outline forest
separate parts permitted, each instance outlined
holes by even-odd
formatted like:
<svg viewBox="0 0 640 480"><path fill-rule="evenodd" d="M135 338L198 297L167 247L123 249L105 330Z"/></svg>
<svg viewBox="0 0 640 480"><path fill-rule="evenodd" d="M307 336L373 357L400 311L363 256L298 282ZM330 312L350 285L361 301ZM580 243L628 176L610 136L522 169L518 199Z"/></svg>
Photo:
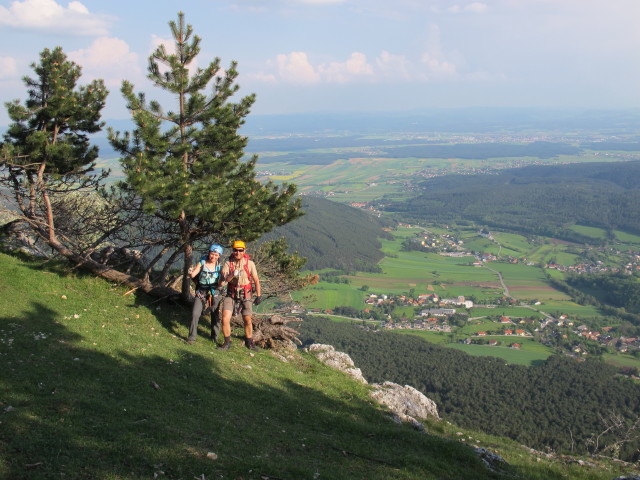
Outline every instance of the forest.
<svg viewBox="0 0 640 480"><path fill-rule="evenodd" d="M593 440L604 431L609 418L618 414L631 423L637 421L640 414L640 385L617 376L615 368L595 359L580 362L565 356L553 356L538 366L532 367L505 364L503 360L491 357L472 357L463 352L434 345L414 336L372 330L358 325L333 322L325 318L306 317L299 327L304 344L318 343L331 344L338 350L349 354L369 382L391 381L415 387L437 403L441 416L457 425L511 438L537 449L550 449L557 452L598 452L614 444L621 431L601 437L597 447ZM640 441L636 440L619 447L619 458L638 461Z"/></svg>
<svg viewBox="0 0 640 480"><path fill-rule="evenodd" d="M407 140L379 139L352 137L302 138L256 139L252 140L247 150L256 152L273 151L295 152L274 156L262 156L261 163L276 162L325 165L346 157L345 153L309 152L305 150L315 150L323 148L361 148L366 147L375 149L375 156L379 158L404 158L409 157L446 159L451 158L485 160L491 158L522 157L531 157L543 159L555 158L559 155L577 155L583 150L578 147L561 143L539 141L526 144L514 144L490 142L480 143L437 144L432 141L416 139Z"/></svg>
<svg viewBox="0 0 640 480"><path fill-rule="evenodd" d="M395 213L414 221L428 221L448 224L457 221L469 221L495 228L547 236L584 243L594 242L564 227L579 224L609 229L618 229L634 233L640 232L640 161L612 163L587 163L550 166L529 166L521 168L504 170L497 174L488 175L451 175L429 179L420 184L421 194L406 201L380 201L380 205L385 211Z"/></svg>
<svg viewBox="0 0 640 480"><path fill-rule="evenodd" d="M310 270L320 270L326 268L334 268L343 271L353 271L374 272L380 270L376 264L384 257L379 239L389 235L383 231L383 226L389 224L388 220L380 219L355 208L317 197L302 196L304 216L263 236L263 240L270 240L285 237L288 243L301 256L307 259L305 267Z"/></svg>
<svg viewBox="0 0 640 480"><path fill-rule="evenodd" d="M566 282L573 287L590 296L594 297L601 302L617 308L621 308L628 312L637 316L640 314L640 284L638 277L625 274L616 273L607 275L586 274L580 275L572 274L567 277ZM640 320L634 323L640 325Z"/></svg>

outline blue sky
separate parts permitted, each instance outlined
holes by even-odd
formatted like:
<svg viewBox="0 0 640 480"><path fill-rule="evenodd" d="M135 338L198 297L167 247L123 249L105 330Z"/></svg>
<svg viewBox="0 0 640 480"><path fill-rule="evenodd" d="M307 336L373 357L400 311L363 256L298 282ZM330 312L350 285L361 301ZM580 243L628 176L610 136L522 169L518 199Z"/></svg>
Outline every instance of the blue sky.
<svg viewBox="0 0 640 480"><path fill-rule="evenodd" d="M69 2L58 0L0 0L0 98L3 102L26 96L21 78L32 73L30 66L44 47L62 46L67 55L83 67L82 84L94 78L103 78L111 91L104 115L106 119L128 118L118 87L125 78L154 100L164 98L145 80L147 59L155 46L170 39L168 21L175 20L180 9L202 39L199 65L204 65L217 56L225 67L233 60L238 60L240 94L257 93L253 114L389 111L470 106L640 108L640 0L209 0L183 0L177 3L163 0L86 0ZM0 124L8 123L4 107L0 113Z"/></svg>

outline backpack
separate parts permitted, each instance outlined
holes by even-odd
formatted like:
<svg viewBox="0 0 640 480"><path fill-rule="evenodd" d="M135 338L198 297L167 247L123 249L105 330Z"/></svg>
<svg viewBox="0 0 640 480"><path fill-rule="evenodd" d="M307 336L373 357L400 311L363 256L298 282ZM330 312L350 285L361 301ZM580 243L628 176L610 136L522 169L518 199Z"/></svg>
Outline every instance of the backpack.
<svg viewBox="0 0 640 480"><path fill-rule="evenodd" d="M255 290L255 285L252 277L250 271L248 264L250 259L249 255L245 253L243 256L244 264L244 271L246 272L249 283L246 285L242 286L243 291L244 295L244 298L250 298ZM237 285L230 286L231 294L235 297L236 295Z"/></svg>

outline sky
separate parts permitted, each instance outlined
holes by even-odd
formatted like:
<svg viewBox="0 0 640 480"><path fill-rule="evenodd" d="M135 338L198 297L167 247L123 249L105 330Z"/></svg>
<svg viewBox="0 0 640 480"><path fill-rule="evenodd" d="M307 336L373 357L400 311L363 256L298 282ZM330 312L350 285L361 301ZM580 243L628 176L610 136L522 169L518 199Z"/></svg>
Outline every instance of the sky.
<svg viewBox="0 0 640 480"><path fill-rule="evenodd" d="M109 119L129 118L119 90L123 79L131 82L150 99L173 101L146 80L148 55L161 43L171 45L170 23L181 9L202 43L197 66L205 66L217 56L224 67L237 60L239 96L255 93L257 97L251 114L331 113L348 112L398 112L434 108L481 107L570 107L603 109L640 108L640 0L185 0L174 2L162 0L86 0L78 1L44 0L0 0L0 101L25 100L27 91L21 78L34 75L31 67L43 49L61 46L69 58L83 67L80 85L98 77L104 79L110 92L102 118ZM0 112L0 126L9 123L4 106Z"/></svg>

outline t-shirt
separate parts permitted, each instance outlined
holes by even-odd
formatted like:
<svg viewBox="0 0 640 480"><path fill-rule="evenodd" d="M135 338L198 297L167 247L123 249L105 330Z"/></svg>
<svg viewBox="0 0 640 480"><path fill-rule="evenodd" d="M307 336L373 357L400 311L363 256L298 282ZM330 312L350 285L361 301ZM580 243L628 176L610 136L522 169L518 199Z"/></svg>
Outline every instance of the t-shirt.
<svg viewBox="0 0 640 480"><path fill-rule="evenodd" d="M257 277L257 270L255 264L252 260L243 257L240 261L238 266L233 260L228 259L223 266L221 274L223 278L226 278L229 273L238 269L240 270L240 274L238 278L234 279L228 283L232 286L245 286L251 284L251 279L247 274L245 267L245 263L248 266L249 274Z"/></svg>
<svg viewBox="0 0 640 480"><path fill-rule="evenodd" d="M220 265L217 263L213 270L209 269L206 264L204 259L200 261L201 268L198 279L198 284L204 286L211 286L216 285L220 274Z"/></svg>

